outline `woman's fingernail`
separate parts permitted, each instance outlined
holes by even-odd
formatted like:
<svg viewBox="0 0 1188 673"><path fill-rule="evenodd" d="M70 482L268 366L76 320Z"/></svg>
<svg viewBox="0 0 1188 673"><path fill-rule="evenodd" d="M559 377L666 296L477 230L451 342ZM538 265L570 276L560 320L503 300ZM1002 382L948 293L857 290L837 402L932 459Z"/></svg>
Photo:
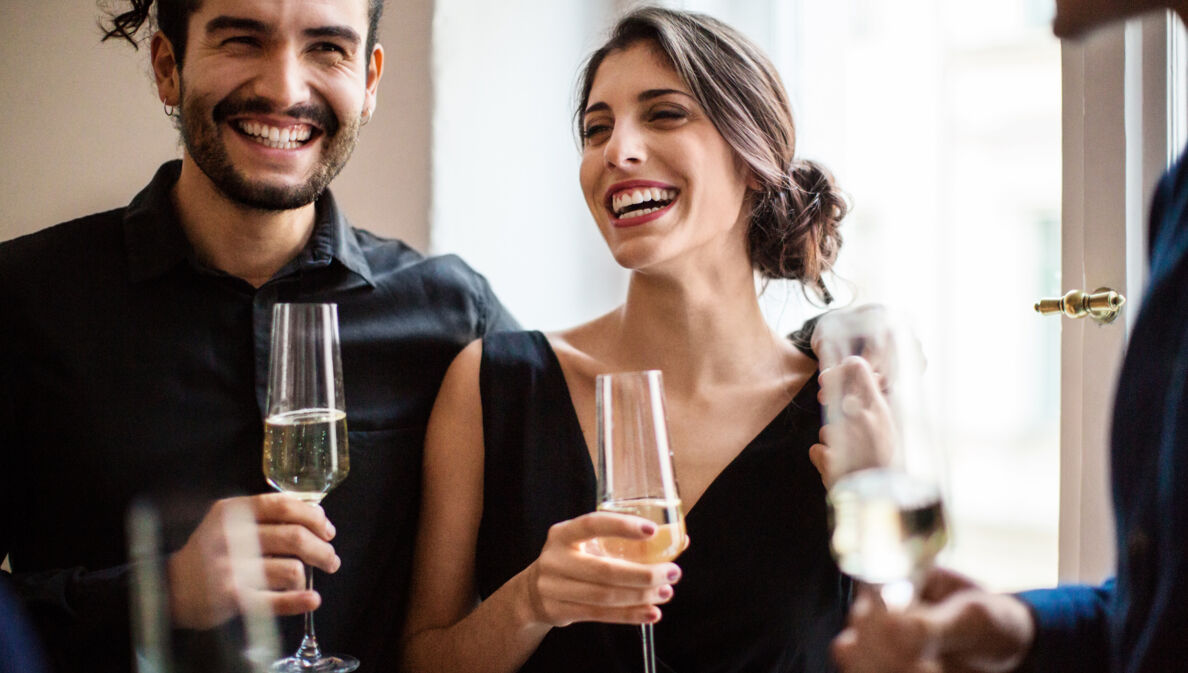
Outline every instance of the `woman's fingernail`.
<svg viewBox="0 0 1188 673"><path fill-rule="evenodd" d="M681 576L681 570L677 567L675 567L669 571L667 575L667 579L671 582L675 582L679 580Z"/></svg>
<svg viewBox="0 0 1188 673"><path fill-rule="evenodd" d="M641 525L641 531L645 534L649 536L655 534L656 530L655 524L649 522Z"/></svg>
<svg viewBox="0 0 1188 673"><path fill-rule="evenodd" d="M331 572L337 572L340 568L342 564L341 558L339 556L335 555L333 560Z"/></svg>
<svg viewBox="0 0 1188 673"><path fill-rule="evenodd" d="M325 528L325 531L328 537L329 538L333 538L336 533L336 529L333 524L328 521Z"/></svg>
<svg viewBox="0 0 1188 673"><path fill-rule="evenodd" d="M672 597L673 593L673 590L671 586L665 585L658 590L658 594L661 599L666 600Z"/></svg>

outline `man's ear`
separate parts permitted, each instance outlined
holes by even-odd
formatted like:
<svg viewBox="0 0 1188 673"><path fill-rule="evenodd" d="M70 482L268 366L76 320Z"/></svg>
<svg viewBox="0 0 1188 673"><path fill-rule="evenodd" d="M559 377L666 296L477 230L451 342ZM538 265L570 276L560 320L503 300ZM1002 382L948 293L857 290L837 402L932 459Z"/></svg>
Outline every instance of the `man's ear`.
<svg viewBox="0 0 1188 673"><path fill-rule="evenodd" d="M164 105L175 106L180 102L180 75L177 61L172 43L162 32L157 31L151 39L150 48L151 62L159 97Z"/></svg>
<svg viewBox="0 0 1188 673"><path fill-rule="evenodd" d="M384 51L382 45L376 44L373 49L368 64L364 104L363 109L364 116L369 120L374 114L377 102L378 86L383 73L384 59Z"/></svg>

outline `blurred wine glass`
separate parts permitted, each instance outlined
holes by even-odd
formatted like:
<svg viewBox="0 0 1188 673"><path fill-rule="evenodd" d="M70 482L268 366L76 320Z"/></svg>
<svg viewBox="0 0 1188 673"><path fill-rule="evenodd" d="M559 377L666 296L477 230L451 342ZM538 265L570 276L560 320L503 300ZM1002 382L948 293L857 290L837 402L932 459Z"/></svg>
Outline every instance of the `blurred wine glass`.
<svg viewBox="0 0 1188 673"><path fill-rule="evenodd" d="M923 381L924 365L921 347L905 317L885 307L868 307L827 313L819 321L814 339L820 359L828 458L825 472L833 531L831 545L842 572L878 588L887 607L902 609L915 599L919 583L947 541L943 496L943 460L931 433Z"/></svg>
<svg viewBox="0 0 1188 673"><path fill-rule="evenodd" d="M684 516L673 469L665 412L661 371L647 371L598 375L596 379L598 510L639 516L656 524L656 533L646 540L630 540L622 538L602 538L597 541L604 552L615 557L641 563L663 563L675 559L684 548L685 532ZM643 624L641 630L645 673L656 672L652 624Z"/></svg>

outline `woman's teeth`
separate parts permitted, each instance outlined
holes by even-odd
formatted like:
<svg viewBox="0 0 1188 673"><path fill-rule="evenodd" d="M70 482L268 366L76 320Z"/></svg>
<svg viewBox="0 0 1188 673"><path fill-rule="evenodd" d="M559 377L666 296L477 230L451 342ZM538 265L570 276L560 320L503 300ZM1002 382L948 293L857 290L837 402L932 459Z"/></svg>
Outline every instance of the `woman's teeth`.
<svg viewBox="0 0 1188 673"><path fill-rule="evenodd" d="M239 130L261 144L274 149L295 149L308 141L312 134L312 128L307 125L297 125L285 128L266 125L258 122L248 120L238 122L237 126Z"/></svg>
<svg viewBox="0 0 1188 673"><path fill-rule="evenodd" d="M656 188L644 188L628 190L615 194L612 198L612 210L617 218L624 219L643 216L661 210L675 200L678 192L674 189Z"/></svg>

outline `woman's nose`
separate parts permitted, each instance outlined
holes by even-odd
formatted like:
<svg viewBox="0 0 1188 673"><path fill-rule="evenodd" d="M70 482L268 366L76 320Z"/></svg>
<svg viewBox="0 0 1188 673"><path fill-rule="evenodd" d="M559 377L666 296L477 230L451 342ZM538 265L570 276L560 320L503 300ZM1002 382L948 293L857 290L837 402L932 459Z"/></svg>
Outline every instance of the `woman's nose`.
<svg viewBox="0 0 1188 673"><path fill-rule="evenodd" d="M631 124L618 124L611 130L611 135L604 148L604 156L608 166L621 167L642 163L646 156L644 140L641 133Z"/></svg>

